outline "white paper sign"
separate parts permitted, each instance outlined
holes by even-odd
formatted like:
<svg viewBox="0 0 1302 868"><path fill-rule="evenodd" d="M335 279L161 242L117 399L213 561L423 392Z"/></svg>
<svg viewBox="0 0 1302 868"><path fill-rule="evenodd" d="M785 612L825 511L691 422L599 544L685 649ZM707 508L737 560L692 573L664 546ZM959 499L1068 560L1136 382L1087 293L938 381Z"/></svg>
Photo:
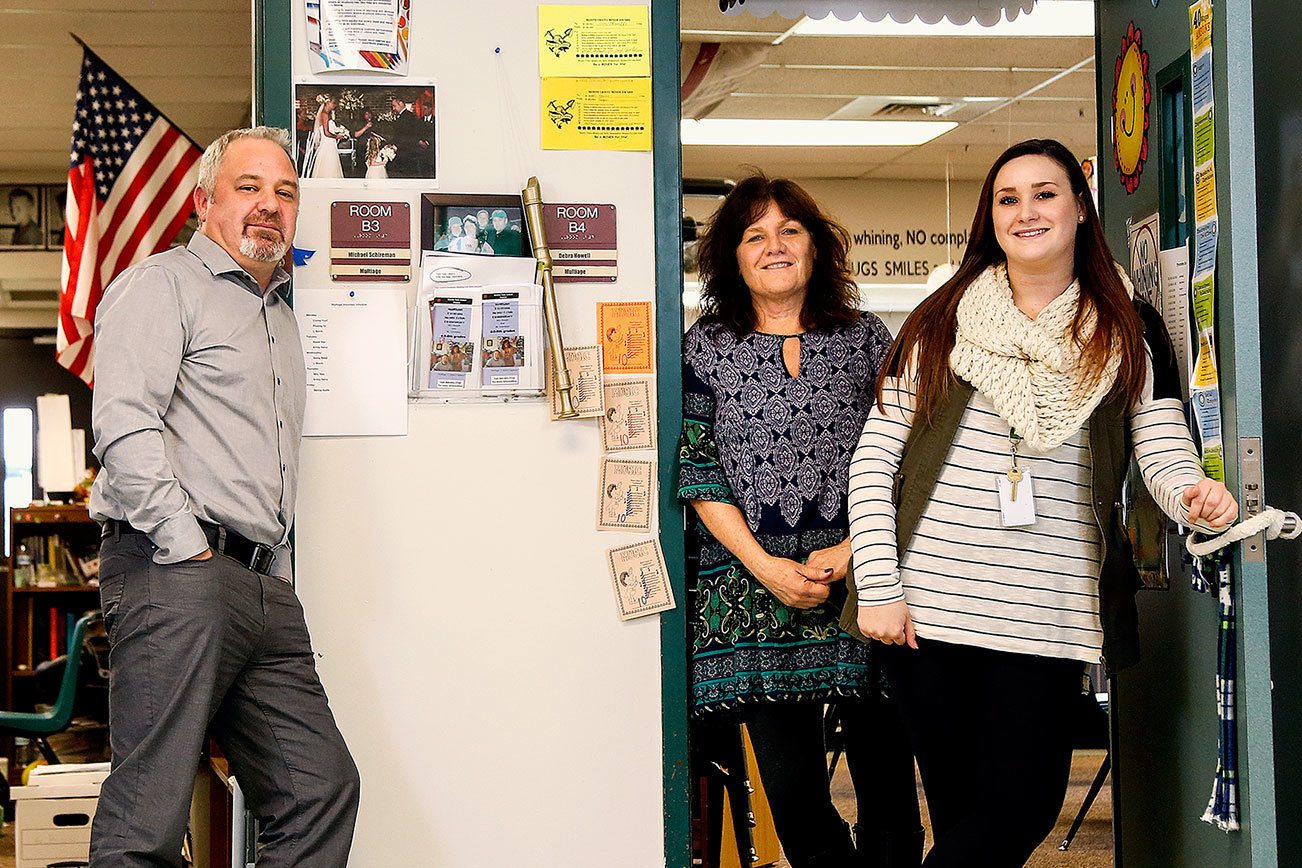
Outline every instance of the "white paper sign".
<svg viewBox="0 0 1302 868"><path fill-rule="evenodd" d="M351 289L298 289L295 293L295 312L300 328L307 372L307 402L303 436L403 435L407 434L406 295L405 289Z"/></svg>
<svg viewBox="0 0 1302 868"><path fill-rule="evenodd" d="M1179 373L1183 396L1189 394L1189 380L1193 365L1192 342L1190 320L1189 252L1187 246L1161 251L1159 255L1162 287L1160 312L1172 340L1179 366Z"/></svg>

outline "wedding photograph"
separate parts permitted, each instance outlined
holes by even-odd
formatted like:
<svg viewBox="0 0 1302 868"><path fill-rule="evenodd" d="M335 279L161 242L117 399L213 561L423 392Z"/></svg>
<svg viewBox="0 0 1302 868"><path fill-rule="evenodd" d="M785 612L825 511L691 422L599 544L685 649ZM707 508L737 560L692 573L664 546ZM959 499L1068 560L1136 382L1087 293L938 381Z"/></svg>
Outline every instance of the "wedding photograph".
<svg viewBox="0 0 1302 868"><path fill-rule="evenodd" d="M337 81L295 85L295 153L301 179L338 181L359 180L417 179L429 183L437 179L436 108L434 84L404 85L355 84Z"/></svg>

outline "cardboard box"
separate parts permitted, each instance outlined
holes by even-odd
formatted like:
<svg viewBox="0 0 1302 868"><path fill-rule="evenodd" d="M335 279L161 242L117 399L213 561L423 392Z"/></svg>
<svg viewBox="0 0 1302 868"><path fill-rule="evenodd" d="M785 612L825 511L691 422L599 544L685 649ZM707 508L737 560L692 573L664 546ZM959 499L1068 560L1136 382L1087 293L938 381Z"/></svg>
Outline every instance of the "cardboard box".
<svg viewBox="0 0 1302 868"><path fill-rule="evenodd" d="M109 763L82 765L66 764L36 767L30 774L27 786L13 788L10 792L16 804L15 857L16 868L45 868L55 862L89 863L90 834L101 784L109 770Z"/></svg>

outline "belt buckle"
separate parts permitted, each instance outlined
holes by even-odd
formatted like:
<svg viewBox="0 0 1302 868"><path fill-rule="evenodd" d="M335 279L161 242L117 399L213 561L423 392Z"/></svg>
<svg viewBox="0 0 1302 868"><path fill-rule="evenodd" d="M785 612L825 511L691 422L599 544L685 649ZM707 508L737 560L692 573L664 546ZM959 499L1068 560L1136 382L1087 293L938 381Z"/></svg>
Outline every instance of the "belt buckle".
<svg viewBox="0 0 1302 868"><path fill-rule="evenodd" d="M254 543L253 550L248 566L253 571L264 575L268 574L274 555L272 548L260 543Z"/></svg>

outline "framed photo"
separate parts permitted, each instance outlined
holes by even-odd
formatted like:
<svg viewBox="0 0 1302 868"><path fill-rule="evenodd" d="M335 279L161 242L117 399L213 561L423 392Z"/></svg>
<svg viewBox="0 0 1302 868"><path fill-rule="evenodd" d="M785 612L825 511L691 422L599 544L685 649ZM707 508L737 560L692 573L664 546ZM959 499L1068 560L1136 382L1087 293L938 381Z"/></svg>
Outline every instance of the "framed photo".
<svg viewBox="0 0 1302 868"><path fill-rule="evenodd" d="M421 181L421 187L437 187L437 134L435 84L377 84L338 78L327 83L299 83L294 86L295 131L294 138L295 156L301 179L308 182L323 181L338 183L352 180L378 182L397 180Z"/></svg>
<svg viewBox="0 0 1302 868"><path fill-rule="evenodd" d="M425 194L422 199L421 249L476 255L531 257L532 251L520 195L462 194Z"/></svg>
<svg viewBox="0 0 1302 868"><path fill-rule="evenodd" d="M44 197L42 187L34 184L16 184L12 185L0 185L0 249L19 250L39 250L45 248L45 236L43 214Z"/></svg>
<svg viewBox="0 0 1302 868"><path fill-rule="evenodd" d="M46 185L43 189L45 204L44 208L46 220L45 239L45 245L47 249L56 250L62 250L64 242L65 212L67 193L67 186Z"/></svg>

